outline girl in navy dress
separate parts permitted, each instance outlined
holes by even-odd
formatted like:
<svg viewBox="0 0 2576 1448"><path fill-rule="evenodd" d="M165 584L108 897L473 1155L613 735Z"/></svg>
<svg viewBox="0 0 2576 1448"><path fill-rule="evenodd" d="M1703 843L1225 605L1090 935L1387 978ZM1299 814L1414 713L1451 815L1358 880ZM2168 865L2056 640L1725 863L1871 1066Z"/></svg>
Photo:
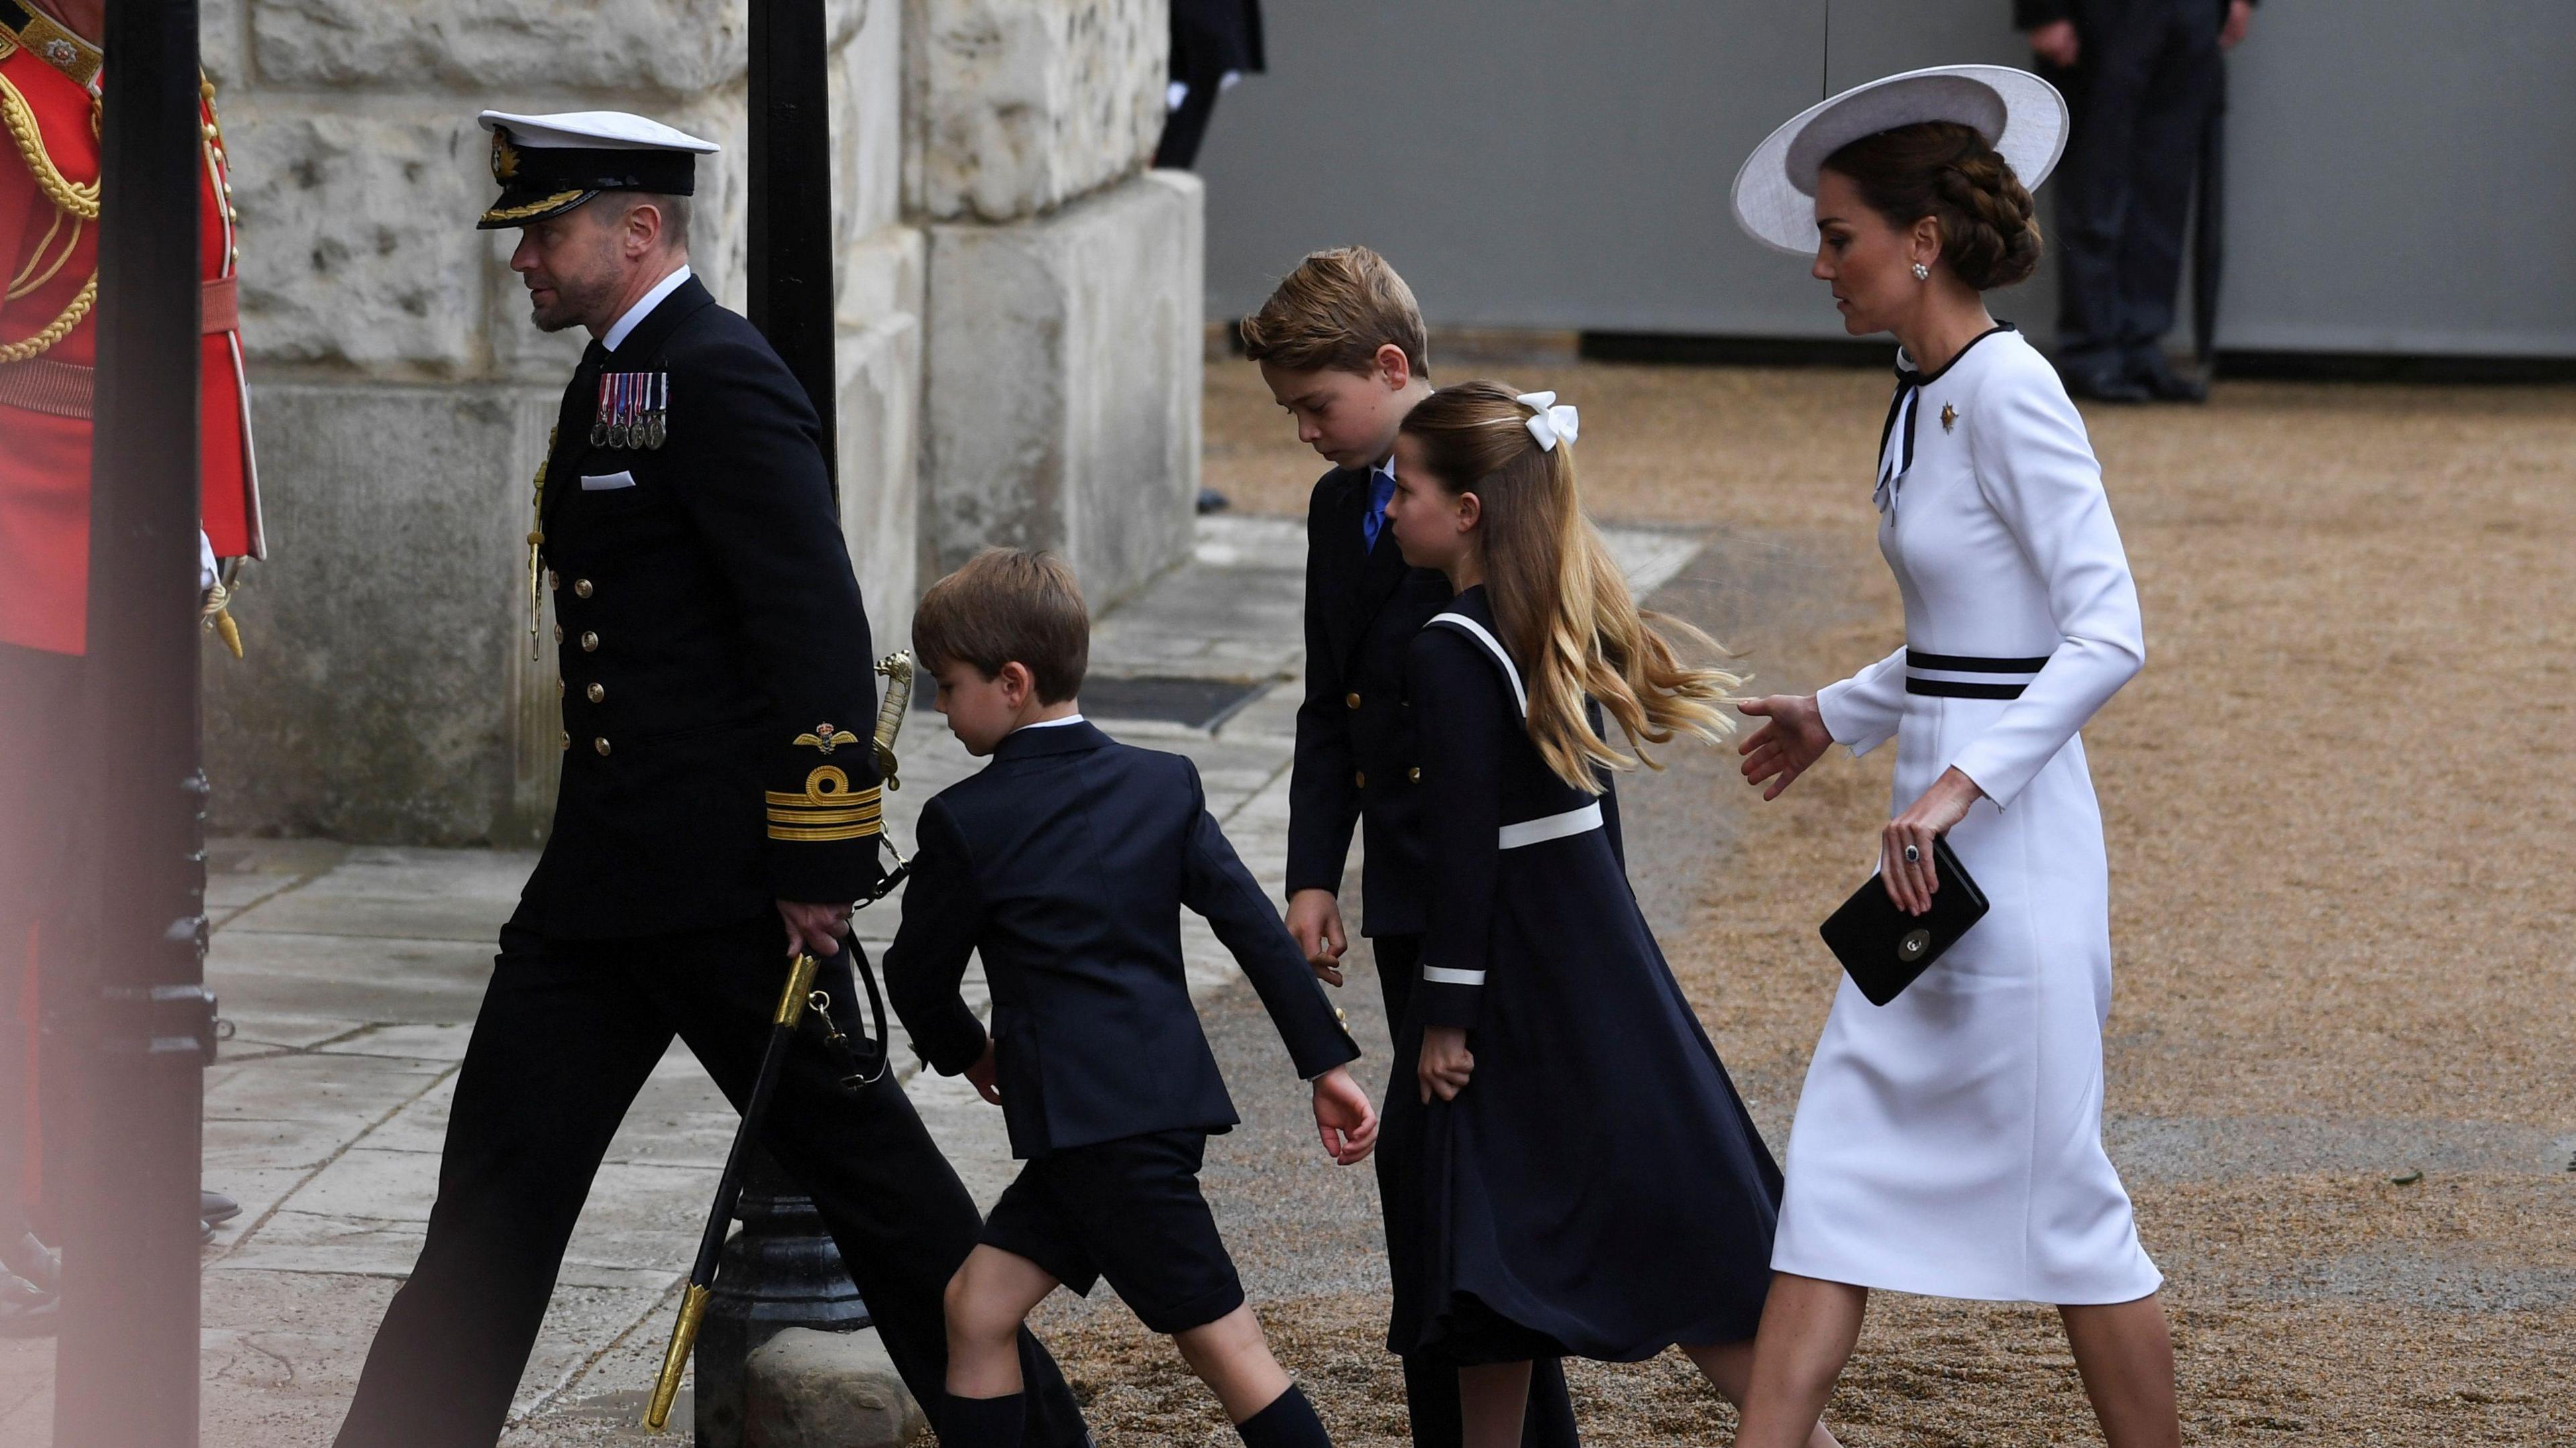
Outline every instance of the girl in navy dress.
<svg viewBox="0 0 2576 1448"><path fill-rule="evenodd" d="M1416 1060L1423 1113L1420 1265L1396 1283L1390 1346L1458 1365L1465 1448L1516 1446L1531 1358L1570 1356L1636 1362L1680 1344L1730 1402L1742 1398L1765 1294L1782 1178L1643 920L1624 873L1610 773L1637 761L1604 739L1603 714L1616 718L1631 746L1724 737L1728 673L1682 665L1665 636L1709 642L1685 625L1643 614L1577 500L1571 455L1575 409L1483 381L1437 391L1408 415L1396 446L1396 490L1387 513L1408 563L1445 572L1457 597L1413 642L1405 685L1423 760L1415 786L1426 790L1432 885L1420 980L1398 1036L1398 1060Z"/></svg>

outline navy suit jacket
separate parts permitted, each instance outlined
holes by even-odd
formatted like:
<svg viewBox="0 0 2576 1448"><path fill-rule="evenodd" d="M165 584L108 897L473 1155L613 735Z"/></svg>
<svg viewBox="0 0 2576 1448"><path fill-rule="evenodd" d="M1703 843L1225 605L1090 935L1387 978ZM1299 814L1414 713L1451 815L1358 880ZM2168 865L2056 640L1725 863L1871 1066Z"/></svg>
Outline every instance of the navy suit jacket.
<svg viewBox="0 0 2576 1448"><path fill-rule="evenodd" d="M1360 1054L1283 923L1207 811L1195 765L1178 755L1120 745L1087 722L1018 730L1005 738L984 770L942 792L924 808L899 934L884 959L891 1000L919 1051L940 1074L957 1075L981 1057L988 1034L958 993L970 953L980 951L990 985L997 1072L1013 1153L1019 1158L1173 1128L1223 1131L1239 1121L1189 996L1178 926L1182 905L1203 915L1255 985L1302 1077L1312 1079Z"/></svg>
<svg viewBox="0 0 2576 1448"><path fill-rule="evenodd" d="M1360 469L1336 469L1318 481L1310 503L1304 631L1306 692L1297 716L1286 883L1290 895L1307 888L1340 890L1354 824L1365 826L1361 932L1370 936L1418 934L1425 928L1427 871L1413 724L1404 696L1405 660L1414 635L1452 596L1442 574L1405 565L1390 525L1381 528L1373 548L1363 549L1362 520L1370 502L1370 473Z"/></svg>

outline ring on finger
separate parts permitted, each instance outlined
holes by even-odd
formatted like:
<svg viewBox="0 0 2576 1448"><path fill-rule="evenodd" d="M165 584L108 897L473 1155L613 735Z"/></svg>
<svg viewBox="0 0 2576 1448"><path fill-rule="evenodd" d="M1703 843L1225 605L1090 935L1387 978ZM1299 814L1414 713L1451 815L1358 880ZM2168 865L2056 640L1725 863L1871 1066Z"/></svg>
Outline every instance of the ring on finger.
<svg viewBox="0 0 2576 1448"><path fill-rule="evenodd" d="M1905 862L1909 864L1919 863L1922 857L1920 849L1916 845L1909 843L1903 847L1902 855Z"/></svg>

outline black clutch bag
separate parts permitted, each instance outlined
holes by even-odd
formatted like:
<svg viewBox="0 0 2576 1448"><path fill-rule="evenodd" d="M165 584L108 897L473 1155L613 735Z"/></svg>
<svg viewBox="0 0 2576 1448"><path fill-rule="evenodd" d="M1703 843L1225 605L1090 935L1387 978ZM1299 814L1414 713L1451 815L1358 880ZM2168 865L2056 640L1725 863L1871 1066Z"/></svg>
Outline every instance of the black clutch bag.
<svg viewBox="0 0 2576 1448"><path fill-rule="evenodd" d="M1820 934L1867 999L1882 1007L1898 996L1989 911L1988 901L1944 839L1935 839L1932 856L1938 884L1929 911L1919 916L1906 914L1891 901L1880 878L1874 874L1821 925Z"/></svg>

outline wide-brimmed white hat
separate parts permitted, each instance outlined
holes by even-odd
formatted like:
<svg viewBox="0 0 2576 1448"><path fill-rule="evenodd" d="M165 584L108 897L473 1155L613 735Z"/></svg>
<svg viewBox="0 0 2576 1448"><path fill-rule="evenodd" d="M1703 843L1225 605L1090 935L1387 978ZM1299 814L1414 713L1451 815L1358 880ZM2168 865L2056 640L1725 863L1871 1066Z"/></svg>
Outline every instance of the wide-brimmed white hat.
<svg viewBox="0 0 2576 1448"><path fill-rule="evenodd" d="M1993 65L1957 65L1920 69L1872 81L1821 102L1779 127L1748 156L1733 185L1733 206L1740 225L1759 242L1788 253L1813 254L1818 244L1813 200L1822 163L1845 145L1875 133L1922 122L1951 121L1969 125L1994 147L2026 187L2036 190L2061 158L2069 133L2069 109L2063 96L2046 81L2024 70Z"/></svg>

